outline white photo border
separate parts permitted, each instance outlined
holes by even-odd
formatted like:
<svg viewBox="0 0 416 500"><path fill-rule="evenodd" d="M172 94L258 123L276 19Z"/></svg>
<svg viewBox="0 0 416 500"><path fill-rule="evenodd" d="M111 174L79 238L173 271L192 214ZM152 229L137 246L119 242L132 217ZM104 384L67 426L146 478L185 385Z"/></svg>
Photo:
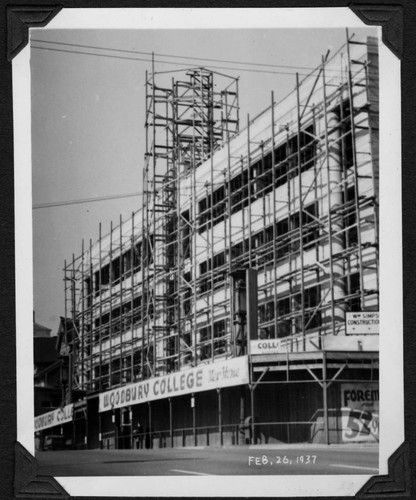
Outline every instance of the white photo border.
<svg viewBox="0 0 416 500"><path fill-rule="evenodd" d="M380 413L381 417L380 440L380 474L387 474L387 460L404 440L403 347L401 193L401 135L400 62L382 42L380 37L380 243L380 305L381 317L380 342ZM30 83L30 44L12 60L13 90L15 177L16 325L17 377L17 439L30 453L34 454L33 393L33 291L27 280L33 275L32 246L31 116ZM44 29L103 29L260 28L325 28L366 27L349 8L309 8L289 9L285 8L257 9L129 9L64 9ZM353 496L369 479L370 475L341 475L323 476L294 476L240 476L236 482L234 476L220 476L214 482L208 477L165 477L161 481L154 477L61 477L56 479L69 494L76 496L194 496L196 491L206 496L286 496ZM394 367L394 371L387 372L386 366Z"/></svg>

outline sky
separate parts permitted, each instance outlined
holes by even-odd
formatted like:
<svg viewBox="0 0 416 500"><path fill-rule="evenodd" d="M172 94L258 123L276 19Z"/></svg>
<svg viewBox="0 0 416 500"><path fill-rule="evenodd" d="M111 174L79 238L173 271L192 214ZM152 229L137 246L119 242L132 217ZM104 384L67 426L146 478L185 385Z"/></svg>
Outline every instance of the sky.
<svg viewBox="0 0 416 500"><path fill-rule="evenodd" d="M314 29L130 30L63 30L37 29L31 31L32 148L33 240L33 283L35 320L56 332L65 310L63 274L64 262L80 255L83 238L87 249L90 238L95 242L98 238L98 228L101 221L103 234L109 232L111 221L118 224L120 213L125 220L143 204L141 196L41 208L41 204L138 193L142 191L142 169L145 150L145 73L151 70L151 52L155 53L155 71L171 71L200 65L239 78L239 89L241 128L245 126L248 113L252 118L271 104L271 90L277 102L295 89L296 71L302 77L320 64L322 55L336 51L346 40L345 29ZM374 28L353 29L357 37L377 34ZM202 61L195 58L208 58L216 61Z"/></svg>

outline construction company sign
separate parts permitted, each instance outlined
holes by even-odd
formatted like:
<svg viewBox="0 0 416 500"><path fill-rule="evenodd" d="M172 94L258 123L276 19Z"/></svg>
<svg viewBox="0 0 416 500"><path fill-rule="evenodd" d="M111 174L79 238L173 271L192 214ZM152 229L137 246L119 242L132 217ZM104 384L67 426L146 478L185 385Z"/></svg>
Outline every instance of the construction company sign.
<svg viewBox="0 0 416 500"><path fill-rule="evenodd" d="M235 359L198 366L188 370L146 380L108 391L99 395L99 413L116 408L120 408L145 402L215 389L245 384L249 382L248 357L244 356Z"/></svg>
<svg viewBox="0 0 416 500"><path fill-rule="evenodd" d="M379 391L377 383L368 382L364 383L351 383L341 384L342 412L342 438L343 442L378 442L379 438Z"/></svg>
<svg viewBox="0 0 416 500"><path fill-rule="evenodd" d="M34 422L35 432L48 428L64 424L73 420L73 404L69 404L69 405L35 417Z"/></svg>
<svg viewBox="0 0 416 500"><path fill-rule="evenodd" d="M379 327L380 313L375 311L371 312L346 312L346 335L352 335L377 334L379 333Z"/></svg>
<svg viewBox="0 0 416 500"><path fill-rule="evenodd" d="M274 354L282 352L282 346L281 342L277 339L266 339L260 340L250 340L250 354Z"/></svg>

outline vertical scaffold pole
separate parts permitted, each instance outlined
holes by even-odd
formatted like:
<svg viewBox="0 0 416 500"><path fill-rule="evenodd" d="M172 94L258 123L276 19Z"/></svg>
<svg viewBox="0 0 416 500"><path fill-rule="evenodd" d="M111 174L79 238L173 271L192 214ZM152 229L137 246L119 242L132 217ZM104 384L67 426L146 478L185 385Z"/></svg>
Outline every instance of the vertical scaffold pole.
<svg viewBox="0 0 416 500"><path fill-rule="evenodd" d="M322 371L323 377L322 385L323 393L323 400L324 420L325 442L328 446L330 444L329 431L328 403L327 390L328 390L327 377L327 364L326 351L322 351L323 360L322 358L323 368L323 373Z"/></svg>
<svg viewBox="0 0 416 500"><path fill-rule="evenodd" d="M304 271L304 259L303 236L303 204L302 175L301 132L300 109L299 73L296 73L296 84L297 106L297 152L298 174L298 186L299 194L298 192L299 206L299 239L300 261L300 273L301 291L300 295L301 301L301 326L303 342L303 351L306 347L305 316L305 294Z"/></svg>
<svg viewBox="0 0 416 500"><path fill-rule="evenodd" d="M255 407L254 398L254 378L253 365L250 359L249 369L250 371L250 395L251 417L251 444L256 444L255 435L255 412L254 405Z"/></svg>
<svg viewBox="0 0 416 500"><path fill-rule="evenodd" d="M80 334L81 362L81 378L80 389L85 390L84 384L85 382L84 378L85 368L85 315L85 290L84 267L84 239L82 239L81 269L81 281L80 285L81 289L81 319L79 327Z"/></svg>
<svg viewBox="0 0 416 500"><path fill-rule="evenodd" d="M99 334L98 338L99 342L99 371L98 369L99 375L99 391L102 392L102 366L103 362L102 349L102 318L103 314L102 295L103 292L102 287L102 226L100 221L99 226Z"/></svg>
<svg viewBox="0 0 416 500"><path fill-rule="evenodd" d="M231 162L230 139L228 120L226 120L226 130L227 152L227 180L225 184L227 191L227 212L228 234L228 272L231 276L232 266L232 209L231 205L232 201L231 186ZM232 298L231 282L229 278L228 282L229 284L229 328L230 346L234 354L235 351L233 332L234 304ZM227 104L227 96L225 93L225 99Z"/></svg>
<svg viewBox="0 0 416 500"><path fill-rule="evenodd" d="M120 340L119 344L120 354L120 383L126 382L123 377L126 376L127 370L123 365L123 336L124 332L123 297L123 254L122 231L122 216L120 213L119 220L119 271L120 275L119 280L119 291L120 295L119 299L120 305L120 309L117 321L119 322L119 334Z"/></svg>
<svg viewBox="0 0 416 500"><path fill-rule="evenodd" d="M148 324L152 326L151 334L151 343L152 347L151 358L151 371L153 375L157 365L157 342L156 338L157 334L156 325L157 307L157 303L156 299L157 291L156 289L160 286L157 282L158 281L157 270L158 265L156 251L156 199L157 195L156 182L157 171L156 134L156 94L155 71L154 53L152 51L152 76L153 80L152 93L152 111L153 119L152 138L153 146L151 182L152 186L152 198L151 203L153 206L147 208L151 211L151 230L149 236L149 246L152 257L152 263L154 271L153 276L153 282L154 286L153 293L150 294L152 309L152 317L149 316L148 320Z"/></svg>
<svg viewBox="0 0 416 500"><path fill-rule="evenodd" d="M217 388L218 402L218 423L220 440L220 444L222 447L223 443L223 438L222 419L222 397L221 388L219 388L218 390Z"/></svg>
<svg viewBox="0 0 416 500"><path fill-rule="evenodd" d="M149 434L150 448L153 448L153 441L152 422L152 413L151 402L148 402L148 414L149 430Z"/></svg>
<svg viewBox="0 0 416 500"><path fill-rule="evenodd" d="M182 326L182 302L181 298L182 280L182 265L181 226L181 214L180 210L181 204L181 198L180 169L182 159L178 141L178 86L172 77L172 136L173 160L172 164L174 169L176 197L176 228L177 232L176 245L176 274L175 278L176 284L176 321L177 325L176 332L177 332L175 346L177 356L176 369L180 370L182 361L181 348L181 336L184 332L186 325L185 319ZM191 191L191 197L195 196ZM193 204L190 210L193 210ZM170 407L171 410L171 402Z"/></svg>
<svg viewBox="0 0 416 500"><path fill-rule="evenodd" d="M193 362L195 366L198 364L197 341L198 336L197 327L197 289L196 285L197 281L197 247L196 243L197 239L197 233L194 226L194 231L193 260L193 269L192 273L193 283L193 305L192 326L191 335L194 349L193 350ZM192 161L192 181L193 205L193 212L196 220L196 171L195 142L195 113L192 113L193 127L193 138ZM192 99L193 110L195 107L195 97L194 80L193 78Z"/></svg>
<svg viewBox="0 0 416 500"><path fill-rule="evenodd" d="M90 331L89 353L89 390L92 391L93 389L92 385L93 375L93 340L94 324L93 313L94 315L93 306L94 298L95 294L94 287L94 279L92 259L92 240L90 237L89 244L89 263L90 285L90 301L89 305L90 311Z"/></svg>
<svg viewBox="0 0 416 500"><path fill-rule="evenodd" d="M371 167L372 187L374 199L374 219L375 241L375 245L374 252L375 250L376 280L376 289L379 290L379 225L378 221L379 217L379 204L378 183L376 179L376 167L373 152L371 147L370 151L371 157ZM369 74L371 61L366 63L365 68L365 78L367 103L369 103L369 108L367 114L370 144L374 144L374 134L371 115L372 107L372 98L370 90L371 78ZM367 49L370 52L370 43Z"/></svg>
<svg viewBox="0 0 416 500"><path fill-rule="evenodd" d="M110 223L110 238L109 261L109 296L110 300L109 309L109 380L110 388L113 384L113 344L112 340L113 334L113 283L114 273L112 257L113 255L113 220Z"/></svg>
<svg viewBox="0 0 416 500"><path fill-rule="evenodd" d="M359 268L360 290L360 296L361 308L364 309L365 305L364 285L363 268L362 243L361 242L361 222L360 218L359 195L358 168L357 163L356 140L354 115L353 92L352 74L351 67L350 47L349 45L350 41L348 28L346 28L347 48L348 78L348 86L351 129L351 138L353 162L354 180L355 202L355 206L357 230L357 238L358 254Z"/></svg>
<svg viewBox="0 0 416 500"><path fill-rule="evenodd" d="M141 353L141 366L143 377L145 377L147 370L145 366L147 359L145 351L145 343L147 327L147 291L147 252L148 254L147 245L148 213L148 200L149 194L147 182L148 177L149 159L149 110L148 106L149 94L149 78L147 70L146 73L146 103L146 114L145 131L146 153L145 162L142 174L143 180L143 187L144 191L142 207L142 244L140 260L140 265L142 273L141 302L140 306L141 310L141 320L142 330L141 334L142 338Z"/></svg>
<svg viewBox="0 0 416 500"><path fill-rule="evenodd" d="M340 236L342 229L337 223L334 235L333 209L342 205L340 149L339 144L340 136L338 116L332 111L329 113L327 103L325 65L325 60L322 56L323 101L325 146L326 154L325 158L327 177L327 191L328 229L329 257L329 278L331 302L331 326L332 334L336 336L336 316L341 309L336 310L336 300L341 298L343 294L339 281L339 276L342 275L342 263L338 262L336 267L337 271L338 283L335 280L335 271L334 254L339 254L343 249L343 245ZM331 146L329 142L329 123L334 137Z"/></svg>
<svg viewBox="0 0 416 500"><path fill-rule="evenodd" d="M247 115L247 171L248 193L248 232L249 254L249 267L252 268L252 225L251 202L251 164L250 141L250 117L251 116ZM244 211L244 204L243 209Z"/></svg>
<svg viewBox="0 0 416 500"><path fill-rule="evenodd" d="M131 221L131 234L130 257L130 274L131 284L130 291L131 295L130 302L130 317L131 339L131 382L135 382L134 373L135 368L134 363L135 336L134 333L134 272L134 255L135 249L134 226L134 217L136 213L132 212Z"/></svg>
<svg viewBox="0 0 416 500"><path fill-rule="evenodd" d="M214 361L214 290L214 168L213 153L210 156L210 223L208 226L210 233L210 256L208 261L210 268L210 279L211 283L210 290L210 312L209 316L210 320L211 348L211 361ZM212 145L212 134L210 134L210 148Z"/></svg>
<svg viewBox="0 0 416 500"><path fill-rule="evenodd" d="M273 225L273 284L274 306L274 338L277 338L278 334L278 321L277 298L277 249L276 245L277 235L276 206L276 179L275 156L275 122L274 105L275 107L274 98L274 93L272 90L271 95L271 136L272 150L271 154L272 172L272 183L273 187L272 194L272 201L273 205L272 209Z"/></svg>
<svg viewBox="0 0 416 500"><path fill-rule="evenodd" d="M172 398L169 397L168 399L169 405L169 420L170 438L171 446L173 449L174 443L173 424L172 402Z"/></svg>
<svg viewBox="0 0 416 500"><path fill-rule="evenodd" d="M75 274L75 256L76 255L72 254L72 260L71 283L71 290L72 312L72 328L73 332L72 337L72 348L70 352L70 371L71 375L69 378L70 388L69 392L70 404L73 400L73 396L74 382L76 378L75 367L75 352L77 331L76 322L76 297Z"/></svg>
<svg viewBox="0 0 416 500"><path fill-rule="evenodd" d="M67 342L67 335L68 327L67 329L68 315L68 308L67 304L68 296L68 284L67 286L68 278L67 262L65 259L64 264L64 334L65 342ZM62 391L62 395L63 403L66 404L67 402L67 392L66 394L63 386ZM66 389L68 392L69 382L69 365L68 367L68 379L67 383L68 385Z"/></svg>
<svg viewBox="0 0 416 500"><path fill-rule="evenodd" d="M193 428L194 446L197 446L197 441L196 422L196 400L195 395L196 394L192 393L191 398L192 412Z"/></svg>

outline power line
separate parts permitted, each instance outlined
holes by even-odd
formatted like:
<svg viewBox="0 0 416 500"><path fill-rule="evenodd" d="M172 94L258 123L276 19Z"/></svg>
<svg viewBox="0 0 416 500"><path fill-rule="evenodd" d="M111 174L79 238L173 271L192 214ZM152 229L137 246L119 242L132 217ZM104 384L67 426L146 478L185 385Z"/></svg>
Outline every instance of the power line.
<svg viewBox="0 0 416 500"><path fill-rule="evenodd" d="M151 62L151 59L135 58L120 56L87 52L78 51L61 49L46 47L33 46L30 48L42 50L58 52L79 54L116 59L139 61ZM296 72L290 72L274 71L240 68L228 67L222 66L210 65L211 68L245 72L273 74L284 75L288 75L293 76ZM181 64L169 61L154 60L160 64L169 64L177 66ZM312 73L298 73L299 75L304 76L308 76L319 69L315 69L317 70L312 70Z"/></svg>
<svg viewBox="0 0 416 500"><path fill-rule="evenodd" d="M257 63L241 61L235 61L212 58L201 58L203 57L177 55L158 53L154 53L155 56L166 57L196 61L206 61L231 64L239 64L251 66L292 69L297 70L301 69L304 70L313 70L317 68L289 65L285 65L262 63ZM115 52L122 52L132 54L146 55L151 56L151 52L105 47L95 46L63 42L59 42L46 40L32 39L32 41L37 42L76 47L110 51Z"/></svg>
<svg viewBox="0 0 416 500"><path fill-rule="evenodd" d="M32 208L35 209L47 208L63 206L95 202L108 200L125 198L141 196L144 194L142 193L129 193L131 194L113 195L82 199L75 200L59 201L53 202L34 205Z"/></svg>

